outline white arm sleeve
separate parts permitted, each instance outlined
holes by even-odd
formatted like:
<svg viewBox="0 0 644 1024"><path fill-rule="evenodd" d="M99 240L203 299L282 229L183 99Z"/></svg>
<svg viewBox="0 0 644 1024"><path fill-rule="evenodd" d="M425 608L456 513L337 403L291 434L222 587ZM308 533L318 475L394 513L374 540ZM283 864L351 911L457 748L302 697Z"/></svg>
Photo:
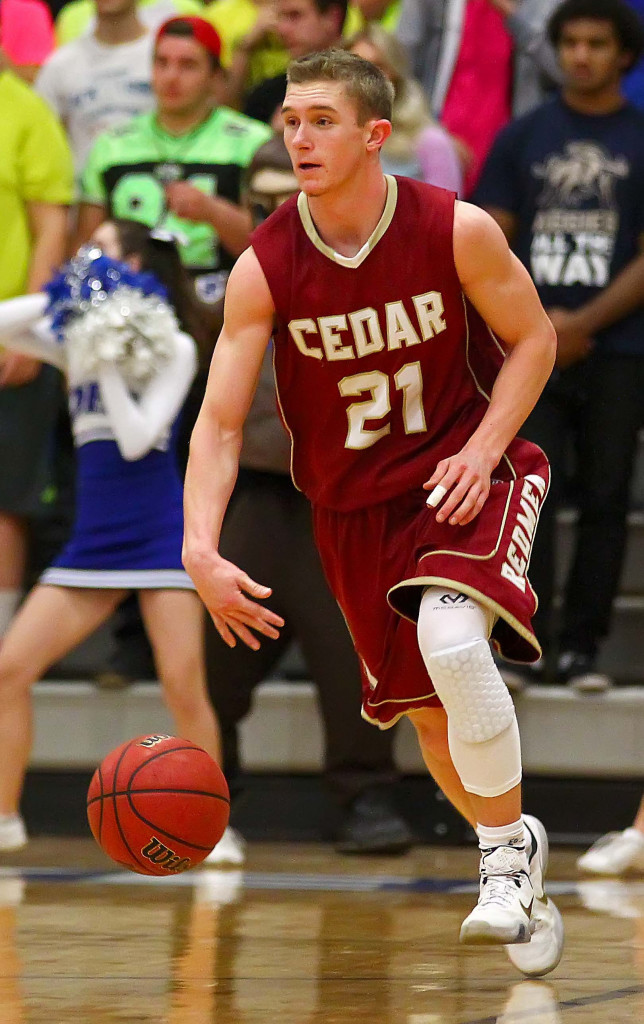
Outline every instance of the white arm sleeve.
<svg viewBox="0 0 644 1024"><path fill-rule="evenodd" d="M173 356L148 384L139 398L133 398L115 365L107 364L100 368L98 378L102 400L121 454L126 461L133 461L142 458L161 441L181 409L197 368L196 346L192 338L183 332L176 335L176 349Z"/></svg>
<svg viewBox="0 0 644 1024"><path fill-rule="evenodd" d="M49 300L44 293L36 293L7 300L0 303L0 346L40 359L53 365L64 371L66 367L65 345L59 343L51 330L49 318L43 316Z"/></svg>

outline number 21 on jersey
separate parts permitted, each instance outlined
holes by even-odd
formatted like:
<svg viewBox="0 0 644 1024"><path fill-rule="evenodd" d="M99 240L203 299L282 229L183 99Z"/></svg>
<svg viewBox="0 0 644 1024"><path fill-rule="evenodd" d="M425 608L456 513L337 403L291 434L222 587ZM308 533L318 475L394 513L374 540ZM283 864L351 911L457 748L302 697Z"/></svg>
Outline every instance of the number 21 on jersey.
<svg viewBox="0 0 644 1024"><path fill-rule="evenodd" d="M366 427L366 422L372 420L384 420L392 412L390 397L392 388L402 392L402 420L406 434L422 433L427 430L423 405L423 382L420 362L412 362L404 365L390 378L388 374L378 370L359 373L342 379L337 386L342 397L353 397L368 394L362 401L351 403L347 409L348 426L345 448L360 450L370 447L391 432L391 422L386 422L378 428Z"/></svg>

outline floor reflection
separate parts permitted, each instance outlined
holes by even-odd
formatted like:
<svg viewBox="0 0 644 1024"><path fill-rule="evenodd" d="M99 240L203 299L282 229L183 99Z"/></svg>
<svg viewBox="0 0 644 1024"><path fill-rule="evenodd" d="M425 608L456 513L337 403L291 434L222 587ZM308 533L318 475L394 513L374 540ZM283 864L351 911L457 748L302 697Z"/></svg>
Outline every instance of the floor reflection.
<svg viewBox="0 0 644 1024"><path fill-rule="evenodd" d="M196 870L179 885L136 884L136 878L61 877L0 875L0 1024L281 1024L569 1024L641 1024L644 1020L644 886L636 882L560 883L557 897L566 921L569 944L562 964L547 981L520 980L501 949L469 949L456 943L460 922L475 896L470 891L429 891L427 887L310 887L310 866L302 889L297 889L298 850L289 848L255 874L253 887L245 886L243 872ZM271 884L286 867L295 881L290 889ZM319 876L333 879L331 858ZM368 875L369 864L350 868Z"/></svg>

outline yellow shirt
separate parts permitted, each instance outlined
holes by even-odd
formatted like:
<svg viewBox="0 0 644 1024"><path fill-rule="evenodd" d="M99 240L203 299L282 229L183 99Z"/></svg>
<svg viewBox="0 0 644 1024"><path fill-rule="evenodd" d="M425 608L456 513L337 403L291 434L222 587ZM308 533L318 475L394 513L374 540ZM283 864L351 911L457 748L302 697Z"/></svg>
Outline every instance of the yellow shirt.
<svg viewBox="0 0 644 1024"><path fill-rule="evenodd" d="M204 8L203 16L213 24L222 39L222 64L226 67L231 64L235 48L253 27L259 15L259 5L251 0L214 0ZM274 77L285 71L289 60L287 53L276 38L260 47L251 55L246 89L249 91L265 79Z"/></svg>
<svg viewBox="0 0 644 1024"><path fill-rule="evenodd" d="M56 19L55 32L57 46L61 46L75 39L87 29L94 16L95 6L92 0L70 0L61 10ZM156 0L139 0L142 22L153 30L169 17L181 15L203 15L202 5L196 0L170 0L161 4ZM153 10L158 6L158 13Z"/></svg>
<svg viewBox="0 0 644 1024"><path fill-rule="evenodd" d="M28 274L31 250L31 238L27 214L27 203L34 202L69 204L73 199L73 170L71 154L62 129L46 103L10 71L3 71L0 75L0 225L0 301L24 293Z"/></svg>
<svg viewBox="0 0 644 1024"><path fill-rule="evenodd" d="M376 22L384 29L393 34L396 30L400 15L402 0L394 0L388 5L383 14ZM367 23L364 17L358 9L350 4L348 10L343 33L345 37L349 37L365 28Z"/></svg>

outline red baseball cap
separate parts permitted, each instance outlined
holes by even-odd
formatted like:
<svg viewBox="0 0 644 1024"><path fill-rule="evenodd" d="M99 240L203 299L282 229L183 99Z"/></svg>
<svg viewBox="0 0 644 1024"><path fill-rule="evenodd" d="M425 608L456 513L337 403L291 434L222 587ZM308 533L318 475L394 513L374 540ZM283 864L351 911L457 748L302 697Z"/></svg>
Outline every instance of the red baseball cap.
<svg viewBox="0 0 644 1024"><path fill-rule="evenodd" d="M193 37L214 57L219 61L221 54L221 39L213 25L205 19L198 16L175 16L162 23L156 33L155 46L166 33L169 27L178 23L187 24L191 27Z"/></svg>

